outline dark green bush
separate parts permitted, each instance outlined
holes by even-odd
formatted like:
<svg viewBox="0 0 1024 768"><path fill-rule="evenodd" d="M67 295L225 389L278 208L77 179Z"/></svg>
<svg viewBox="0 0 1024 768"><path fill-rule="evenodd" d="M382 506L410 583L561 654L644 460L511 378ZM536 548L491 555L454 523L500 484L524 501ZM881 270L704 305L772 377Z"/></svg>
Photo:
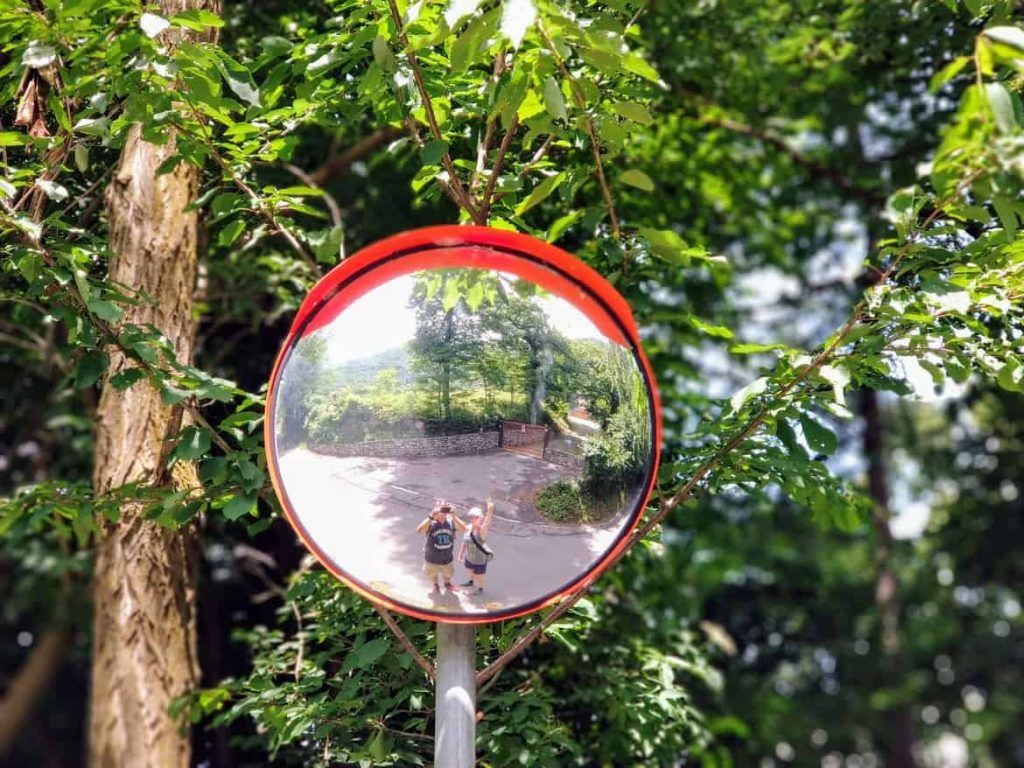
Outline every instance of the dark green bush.
<svg viewBox="0 0 1024 768"><path fill-rule="evenodd" d="M584 489L598 498L606 497L618 491L630 488L640 482L644 475L647 446L645 435L632 428L625 413L619 412L610 418L606 430L589 438L584 449Z"/></svg>
<svg viewBox="0 0 1024 768"><path fill-rule="evenodd" d="M584 522L587 518L587 509L580 488L574 483L568 481L560 480L549 485L538 494L535 501L536 507L548 518L557 522Z"/></svg>

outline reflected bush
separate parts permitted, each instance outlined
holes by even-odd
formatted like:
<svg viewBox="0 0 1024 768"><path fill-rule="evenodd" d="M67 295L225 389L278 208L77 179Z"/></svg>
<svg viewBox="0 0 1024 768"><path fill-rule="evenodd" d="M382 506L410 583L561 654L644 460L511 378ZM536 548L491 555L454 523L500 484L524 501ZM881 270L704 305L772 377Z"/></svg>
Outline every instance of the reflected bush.
<svg viewBox="0 0 1024 768"><path fill-rule="evenodd" d="M649 449L649 432L642 423L638 424L628 411L619 411L610 418L604 431L589 438L584 446L584 473L583 486L586 491L598 498L605 498L620 491L634 488L643 481Z"/></svg>
<svg viewBox="0 0 1024 768"><path fill-rule="evenodd" d="M535 504L538 510L548 518L556 522L584 522L587 518L587 508L581 490L574 482L559 480L545 487L536 497Z"/></svg>

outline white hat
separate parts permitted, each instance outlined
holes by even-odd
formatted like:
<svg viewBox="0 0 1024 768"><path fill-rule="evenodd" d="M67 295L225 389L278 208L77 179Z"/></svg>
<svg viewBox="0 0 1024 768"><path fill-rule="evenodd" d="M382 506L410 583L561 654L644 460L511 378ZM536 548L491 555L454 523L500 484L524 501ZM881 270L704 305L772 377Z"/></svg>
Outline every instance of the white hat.
<svg viewBox="0 0 1024 768"><path fill-rule="evenodd" d="M471 518L483 517L483 513L481 508L475 506L469 509L468 516Z"/></svg>

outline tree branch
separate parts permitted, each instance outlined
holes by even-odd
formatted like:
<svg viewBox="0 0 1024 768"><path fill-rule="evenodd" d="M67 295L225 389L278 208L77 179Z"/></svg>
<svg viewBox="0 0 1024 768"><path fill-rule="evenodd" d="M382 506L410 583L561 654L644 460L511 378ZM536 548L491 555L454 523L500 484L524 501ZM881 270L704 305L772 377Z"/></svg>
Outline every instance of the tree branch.
<svg viewBox="0 0 1024 768"><path fill-rule="evenodd" d="M478 146L477 161L469 183L469 189L470 195L474 192L484 168L490 148L497 119L494 117L487 120L484 135ZM505 50L501 50L495 58L494 67L492 77L492 83L496 85L506 66ZM486 215L481 204L482 215L486 220Z"/></svg>
<svg viewBox="0 0 1024 768"><path fill-rule="evenodd" d="M342 219L341 210L333 196L328 192L309 174L302 169L290 163L286 163L284 167L293 175L309 187L316 189L322 194L325 203L330 213L333 225L339 228L342 224Z"/></svg>
<svg viewBox="0 0 1024 768"><path fill-rule="evenodd" d="M429 128L435 140L443 142L443 136L441 132L416 54L410 47L396 0L388 0L391 15L411 69L414 81L421 99ZM474 205L459 177L450 156L450 152L446 151L441 159L442 164L449 176L448 183L459 205L468 213L475 223L481 225L485 223L479 212Z"/></svg>
<svg viewBox="0 0 1024 768"><path fill-rule="evenodd" d="M481 214L485 222L489 219L489 214L496 183L503 168L504 161L512 140L518 128L518 117L516 114L511 120L499 147L495 163L490 173L483 195L481 203Z"/></svg>
<svg viewBox="0 0 1024 768"><path fill-rule="evenodd" d="M410 639L398 624L388 610L371 602L372 607L381 617L385 623L402 645L406 651L421 668L432 681L436 679L435 667L418 651Z"/></svg>
<svg viewBox="0 0 1024 768"><path fill-rule="evenodd" d="M736 134L753 138L780 151L813 176L824 179L846 194L867 204L875 206L885 202L886 196L879 191L862 186L842 171L814 158L793 146L786 137L771 129L755 126L722 116L714 116L701 113L698 118L703 123L725 129ZM680 86L676 88L680 94L695 100L702 111L717 105L702 94L686 86Z"/></svg>
<svg viewBox="0 0 1024 768"><path fill-rule="evenodd" d="M589 137L594 156L597 175L612 229L614 239L621 239L621 229L618 217L614 206L610 189L604 171L600 147L592 120L586 112L586 102L578 85L561 56L552 39L540 20L538 20L537 26L551 53L556 60L563 75L567 79L575 102L583 114L585 127Z"/></svg>
<svg viewBox="0 0 1024 768"><path fill-rule="evenodd" d="M330 182L334 177L347 171L352 164L366 156L383 144L389 143L401 137L404 132L402 128L395 126L385 126L374 131L340 152L331 156L318 168L308 174L316 186L321 187Z"/></svg>

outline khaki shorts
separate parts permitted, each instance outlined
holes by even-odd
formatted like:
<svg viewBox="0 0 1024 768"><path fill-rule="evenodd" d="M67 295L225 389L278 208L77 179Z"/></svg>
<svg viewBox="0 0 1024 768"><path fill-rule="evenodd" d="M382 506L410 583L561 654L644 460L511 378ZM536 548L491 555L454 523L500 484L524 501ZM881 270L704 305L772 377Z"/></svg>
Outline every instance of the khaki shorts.
<svg viewBox="0 0 1024 768"><path fill-rule="evenodd" d="M450 582L454 575L454 562L450 562L445 564L438 564L426 562L422 568L428 579L435 580L439 574L446 582Z"/></svg>

